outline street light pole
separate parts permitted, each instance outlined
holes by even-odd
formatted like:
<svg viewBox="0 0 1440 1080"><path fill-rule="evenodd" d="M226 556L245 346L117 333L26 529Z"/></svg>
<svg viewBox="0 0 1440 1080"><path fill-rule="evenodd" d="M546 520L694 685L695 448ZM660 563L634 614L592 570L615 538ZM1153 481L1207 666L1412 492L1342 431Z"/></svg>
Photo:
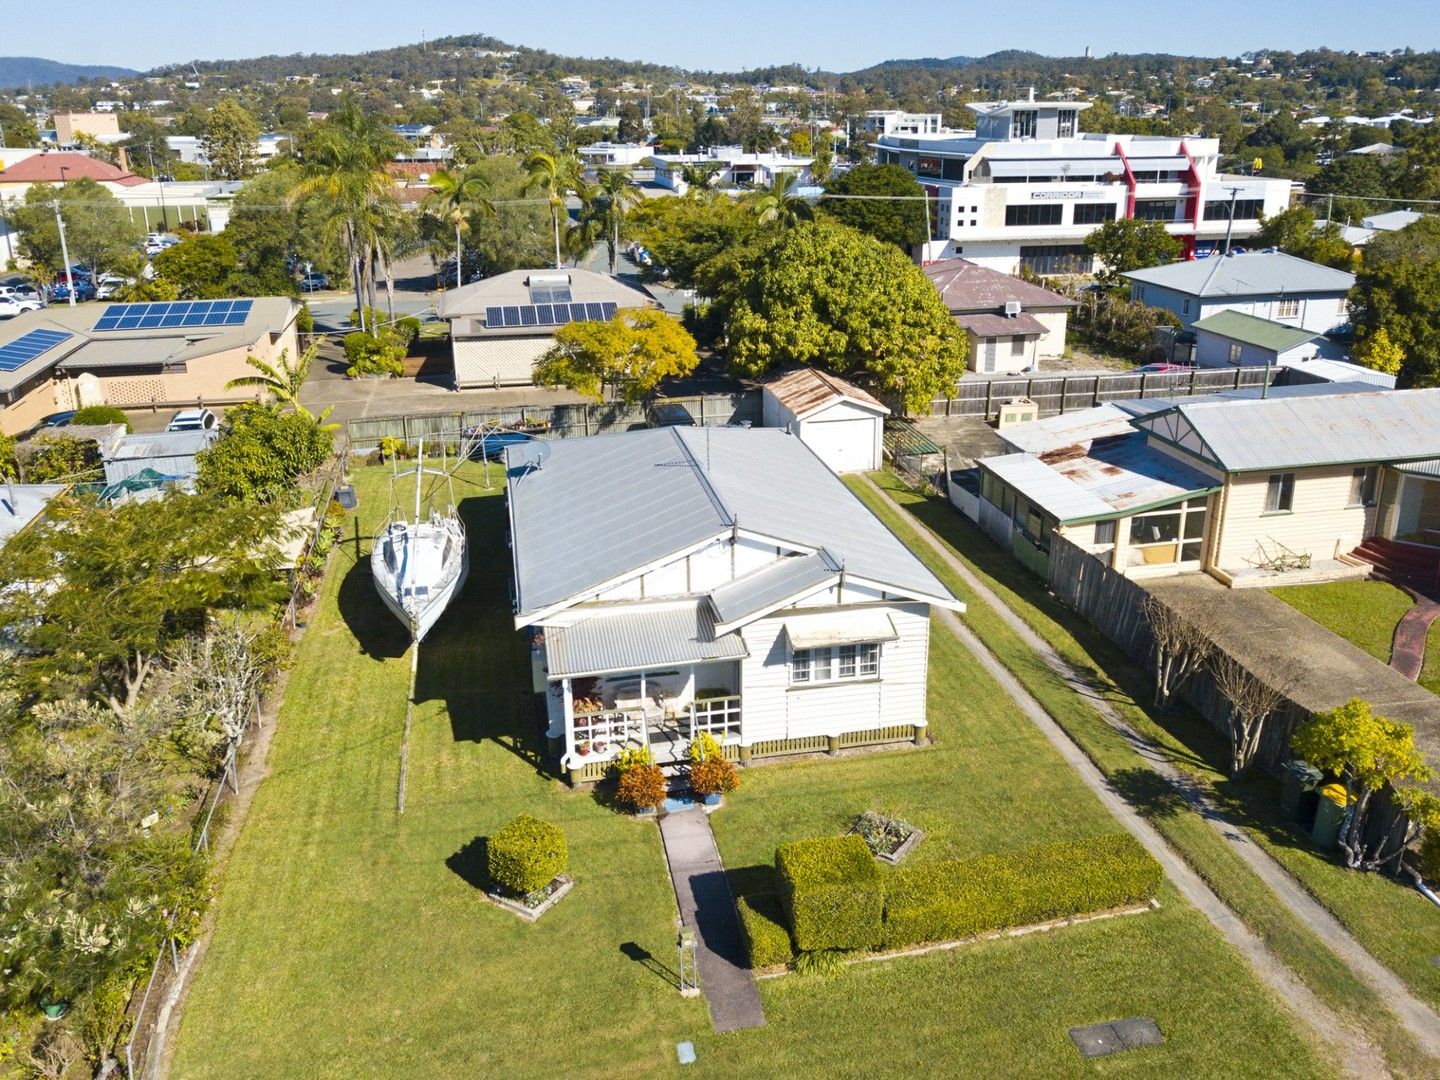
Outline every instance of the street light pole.
<svg viewBox="0 0 1440 1080"><path fill-rule="evenodd" d="M69 257L64 223L58 200L52 200L51 206L55 214L58 228L67 285L69 306L74 307L76 303L74 280Z"/></svg>

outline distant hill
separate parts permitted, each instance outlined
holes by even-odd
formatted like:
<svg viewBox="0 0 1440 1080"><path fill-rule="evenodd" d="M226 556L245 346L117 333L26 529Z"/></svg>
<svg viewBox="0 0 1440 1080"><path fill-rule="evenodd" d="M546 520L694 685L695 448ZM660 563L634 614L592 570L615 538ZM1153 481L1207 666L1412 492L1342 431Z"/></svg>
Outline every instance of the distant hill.
<svg viewBox="0 0 1440 1080"><path fill-rule="evenodd" d="M98 78L118 78L134 76L139 73L133 70L117 66L68 64L37 57L14 57L0 56L0 87L24 87L31 84L38 86L60 83L75 83Z"/></svg>

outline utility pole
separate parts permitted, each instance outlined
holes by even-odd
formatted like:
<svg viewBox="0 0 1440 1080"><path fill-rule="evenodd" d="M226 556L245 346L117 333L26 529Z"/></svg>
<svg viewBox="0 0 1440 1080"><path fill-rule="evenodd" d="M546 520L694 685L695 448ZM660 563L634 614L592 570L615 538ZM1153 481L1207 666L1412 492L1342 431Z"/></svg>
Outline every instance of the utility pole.
<svg viewBox="0 0 1440 1080"><path fill-rule="evenodd" d="M164 187L164 180L157 174L153 153L153 142L147 142L147 147L152 174L159 186L160 198L160 204L162 211L162 229L168 233L168 214L165 202Z"/></svg>
<svg viewBox="0 0 1440 1080"><path fill-rule="evenodd" d="M1229 188L1230 194L1229 212L1224 247L1224 254L1230 254L1236 202L1240 188L1233 186Z"/></svg>
<svg viewBox="0 0 1440 1080"><path fill-rule="evenodd" d="M64 263L68 294L69 306L74 307L76 303L74 279L68 254L68 247L66 239L65 227L58 200L52 200L51 206L55 214L62 251L62 259Z"/></svg>

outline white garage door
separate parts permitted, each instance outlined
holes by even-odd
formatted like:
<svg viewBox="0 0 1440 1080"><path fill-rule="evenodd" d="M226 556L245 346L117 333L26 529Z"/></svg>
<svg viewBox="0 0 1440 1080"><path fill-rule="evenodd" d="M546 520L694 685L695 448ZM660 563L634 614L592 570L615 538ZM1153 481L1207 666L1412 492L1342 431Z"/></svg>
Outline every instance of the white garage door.
<svg viewBox="0 0 1440 1080"><path fill-rule="evenodd" d="M874 447L877 420L868 418L825 421L807 421L802 424L802 438L823 461L835 472L863 471L875 468Z"/></svg>

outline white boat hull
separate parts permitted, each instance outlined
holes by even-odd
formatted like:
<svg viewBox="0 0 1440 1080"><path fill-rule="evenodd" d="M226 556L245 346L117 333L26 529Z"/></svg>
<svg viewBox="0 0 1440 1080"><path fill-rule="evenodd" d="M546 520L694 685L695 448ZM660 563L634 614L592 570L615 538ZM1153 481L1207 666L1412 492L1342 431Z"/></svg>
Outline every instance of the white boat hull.
<svg viewBox="0 0 1440 1080"><path fill-rule="evenodd" d="M463 526L456 515L442 518L437 515L417 526L406 522L393 522L377 538L371 554L372 575L379 595L389 609L408 629L414 642L422 641L463 586L468 575L468 545Z"/></svg>

